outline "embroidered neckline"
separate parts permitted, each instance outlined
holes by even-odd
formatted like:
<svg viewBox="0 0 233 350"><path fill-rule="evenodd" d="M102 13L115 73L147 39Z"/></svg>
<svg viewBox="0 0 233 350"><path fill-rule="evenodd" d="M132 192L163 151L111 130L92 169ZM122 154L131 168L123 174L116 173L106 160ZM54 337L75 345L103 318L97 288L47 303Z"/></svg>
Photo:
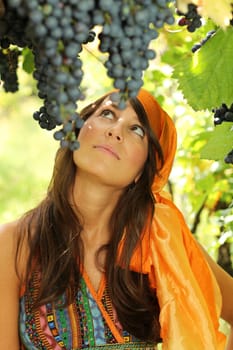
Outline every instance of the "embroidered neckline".
<svg viewBox="0 0 233 350"><path fill-rule="evenodd" d="M98 290L96 292L87 274L84 270L80 282L80 287L77 292L76 297L73 303L64 308L58 305L63 305L67 295L63 294L56 303L56 308L51 302L45 305L36 310L33 310L33 303L37 296L39 288L39 273L35 273L26 290L24 295L21 299L20 326L20 332L22 339L25 343L25 349L37 348L51 350L71 350L85 349L92 350L98 350L111 348L116 349L141 349L148 350L155 349L155 345L140 342L132 336L126 331L120 331L114 321L114 310L109 295L105 275L102 276Z"/></svg>

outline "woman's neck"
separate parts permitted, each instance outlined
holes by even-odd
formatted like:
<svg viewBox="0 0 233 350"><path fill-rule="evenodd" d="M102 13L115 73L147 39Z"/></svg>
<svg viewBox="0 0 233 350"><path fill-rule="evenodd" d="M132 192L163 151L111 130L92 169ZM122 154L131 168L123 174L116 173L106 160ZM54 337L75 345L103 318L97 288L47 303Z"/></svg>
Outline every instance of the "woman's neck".
<svg viewBox="0 0 233 350"><path fill-rule="evenodd" d="M122 193L122 189L117 189L104 185L97 181L93 181L93 179L87 176L81 176L77 174L76 177L72 195L72 203L81 217L81 221L83 224L84 229L82 238L90 242L94 239L93 243L96 242L105 243L110 239L109 225L110 219L114 209Z"/></svg>

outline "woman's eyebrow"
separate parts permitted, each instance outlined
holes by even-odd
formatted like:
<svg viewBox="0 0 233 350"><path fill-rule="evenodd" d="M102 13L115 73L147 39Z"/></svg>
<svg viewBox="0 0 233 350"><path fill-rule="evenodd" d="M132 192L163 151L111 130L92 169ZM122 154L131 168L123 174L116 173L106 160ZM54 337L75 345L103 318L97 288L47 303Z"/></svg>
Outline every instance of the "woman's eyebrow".
<svg viewBox="0 0 233 350"><path fill-rule="evenodd" d="M118 104L119 103L109 100L108 101L107 99L106 104L102 105L102 107L113 107L111 108L118 110L116 111L121 111L121 109L119 109ZM136 122L142 126L143 126L143 125L139 119L136 113L134 115L133 113L133 118L135 121Z"/></svg>

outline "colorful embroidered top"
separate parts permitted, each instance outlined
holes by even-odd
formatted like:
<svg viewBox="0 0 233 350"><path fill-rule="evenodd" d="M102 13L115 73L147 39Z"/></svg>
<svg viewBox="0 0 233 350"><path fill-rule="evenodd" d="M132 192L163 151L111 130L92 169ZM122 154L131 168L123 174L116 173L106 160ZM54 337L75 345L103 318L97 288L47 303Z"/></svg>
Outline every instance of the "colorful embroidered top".
<svg viewBox="0 0 233 350"><path fill-rule="evenodd" d="M38 273L34 275L27 289L20 299L20 338L22 343L21 350L48 350L52 349L56 350L99 349L135 349L152 350L156 349L156 345L141 342L126 331L122 329L108 294L108 289L106 285L104 275L101 281L99 289L96 293L85 271L81 279L80 288L77 293L75 301L66 308L58 306L64 304L64 294L56 304L56 308L51 304L47 304L34 311L32 308L33 302L37 295L39 282Z"/></svg>

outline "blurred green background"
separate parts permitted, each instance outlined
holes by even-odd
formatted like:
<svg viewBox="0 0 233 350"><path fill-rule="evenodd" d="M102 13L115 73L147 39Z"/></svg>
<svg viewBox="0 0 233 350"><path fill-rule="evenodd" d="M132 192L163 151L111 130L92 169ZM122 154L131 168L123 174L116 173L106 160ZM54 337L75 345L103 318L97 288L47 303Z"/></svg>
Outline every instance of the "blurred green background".
<svg viewBox="0 0 233 350"><path fill-rule="evenodd" d="M1 90L0 95L0 127L1 131L0 146L0 219L1 223L14 219L33 206L42 198L45 193L48 180L51 174L52 167L55 151L57 146L50 135L41 129L32 118L33 112L41 105L34 93L34 85L30 77L20 70L20 90L16 93L6 93Z"/></svg>

